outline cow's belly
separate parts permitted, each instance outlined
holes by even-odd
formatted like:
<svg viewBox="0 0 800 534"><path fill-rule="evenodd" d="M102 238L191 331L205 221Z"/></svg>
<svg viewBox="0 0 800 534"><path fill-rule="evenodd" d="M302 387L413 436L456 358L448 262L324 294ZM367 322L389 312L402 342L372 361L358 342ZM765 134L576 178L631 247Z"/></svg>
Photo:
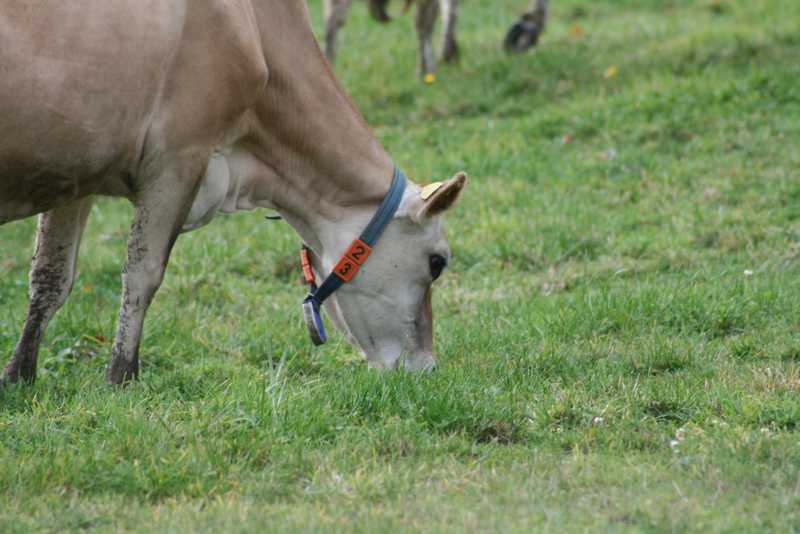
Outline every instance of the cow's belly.
<svg viewBox="0 0 800 534"><path fill-rule="evenodd" d="M193 158L208 154L255 100L268 76L263 54L251 13L236 2L217 0L195 2L185 0L84 0L80 2L32 2L28 0L4 0L0 16L0 223L45 211L74 199L94 194L132 196L174 158Z"/></svg>
<svg viewBox="0 0 800 534"><path fill-rule="evenodd" d="M0 223L42 212L74 199L93 194L125 195L129 191L128 178L139 157L149 118L157 101L170 55L179 39L185 7L182 1L130 0L111 2L104 0L85 0L81 2L31 2L27 0L8 0L0 13Z"/></svg>
<svg viewBox="0 0 800 534"><path fill-rule="evenodd" d="M130 196L129 177L123 172L109 170L92 174L87 167L60 168L56 165L38 165L22 164L18 161L12 165L3 165L0 159L0 224L41 213L83 197L91 195Z"/></svg>

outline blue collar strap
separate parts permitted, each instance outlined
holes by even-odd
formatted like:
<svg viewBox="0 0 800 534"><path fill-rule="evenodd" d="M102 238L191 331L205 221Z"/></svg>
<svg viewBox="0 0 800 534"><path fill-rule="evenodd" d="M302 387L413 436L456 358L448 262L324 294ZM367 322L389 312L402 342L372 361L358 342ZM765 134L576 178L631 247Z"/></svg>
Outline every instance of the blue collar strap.
<svg viewBox="0 0 800 534"><path fill-rule="evenodd" d="M304 277L311 289L303 304L304 318L313 342L316 346L325 343L326 337L320 313L321 304L345 283L353 279L368 258L380 237L400 206L406 186L407 179L399 169L395 168L393 180L389 190L378 210L358 239L354 240L320 286L316 286L310 261L308 248L304 245L301 255Z"/></svg>

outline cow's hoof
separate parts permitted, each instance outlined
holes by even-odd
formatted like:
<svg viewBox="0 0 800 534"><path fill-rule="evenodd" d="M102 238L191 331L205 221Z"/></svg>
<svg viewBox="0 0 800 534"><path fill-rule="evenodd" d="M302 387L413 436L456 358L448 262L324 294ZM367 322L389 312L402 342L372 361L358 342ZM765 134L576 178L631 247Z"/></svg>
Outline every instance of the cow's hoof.
<svg viewBox="0 0 800 534"><path fill-rule="evenodd" d="M454 40L453 42L447 42L444 46L441 53L441 60L447 63L454 62L458 60L460 55L460 51L457 44Z"/></svg>
<svg viewBox="0 0 800 534"><path fill-rule="evenodd" d="M107 369L106 376L106 380L109 385L121 385L136 379L139 373L139 365L138 358L132 361L129 361L119 357L113 357Z"/></svg>
<svg viewBox="0 0 800 534"><path fill-rule="evenodd" d="M526 51L537 44L542 31L542 27L532 22L525 20L520 20L510 28L504 40L504 48L507 53L522 53Z"/></svg>
<svg viewBox="0 0 800 534"><path fill-rule="evenodd" d="M7 365L0 380L0 386L11 384L15 384L21 382L31 384L35 382L37 369L36 362L24 359L19 361L15 357Z"/></svg>

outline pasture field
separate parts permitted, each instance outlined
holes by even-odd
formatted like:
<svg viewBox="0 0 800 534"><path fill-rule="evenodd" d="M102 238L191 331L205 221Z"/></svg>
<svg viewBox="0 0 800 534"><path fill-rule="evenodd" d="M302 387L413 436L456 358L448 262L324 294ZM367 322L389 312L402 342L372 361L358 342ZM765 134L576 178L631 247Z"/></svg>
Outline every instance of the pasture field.
<svg viewBox="0 0 800 534"><path fill-rule="evenodd" d="M464 168L472 175L466 194L447 222L455 259L434 293L439 370L429 376L372 372L339 337L320 351L312 349L302 325L297 238L285 224L266 222L258 212L227 217L180 239L144 330L142 380L120 390L103 384L114 328L130 208L125 201L103 200L94 208L81 253L80 272L72 297L51 325L41 351L39 381L32 387L11 387L0 393L0 532L65 531L511 531L800 531L800 2L785 0L554 0L549 28L538 52L509 58L500 51L501 36L527 0L466 0L460 18L462 63L441 68L436 84L422 87L413 76L416 45L407 15L379 28L357 4L341 37L340 79L399 165L420 183L445 178ZM34 219L0 227L0 359L10 356L24 317ZM319 1L313 1L314 24L320 28Z"/></svg>

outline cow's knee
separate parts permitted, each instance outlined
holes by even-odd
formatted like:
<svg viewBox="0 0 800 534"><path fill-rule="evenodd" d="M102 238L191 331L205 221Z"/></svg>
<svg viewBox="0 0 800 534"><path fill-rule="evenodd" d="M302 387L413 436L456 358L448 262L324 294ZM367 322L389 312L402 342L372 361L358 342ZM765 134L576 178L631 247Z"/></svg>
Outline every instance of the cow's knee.
<svg viewBox="0 0 800 534"><path fill-rule="evenodd" d="M71 269L66 266L54 266L46 265L33 268L30 274L29 289L29 298L30 308L37 311L43 315L50 316L65 303L67 298L71 292L74 282L74 274Z"/></svg>
<svg viewBox="0 0 800 534"><path fill-rule="evenodd" d="M142 270L138 272L129 274L123 278L123 284L125 293L131 301L133 307L140 309L146 309L152 302L163 281L165 273L165 266L153 263L151 267L146 270Z"/></svg>

